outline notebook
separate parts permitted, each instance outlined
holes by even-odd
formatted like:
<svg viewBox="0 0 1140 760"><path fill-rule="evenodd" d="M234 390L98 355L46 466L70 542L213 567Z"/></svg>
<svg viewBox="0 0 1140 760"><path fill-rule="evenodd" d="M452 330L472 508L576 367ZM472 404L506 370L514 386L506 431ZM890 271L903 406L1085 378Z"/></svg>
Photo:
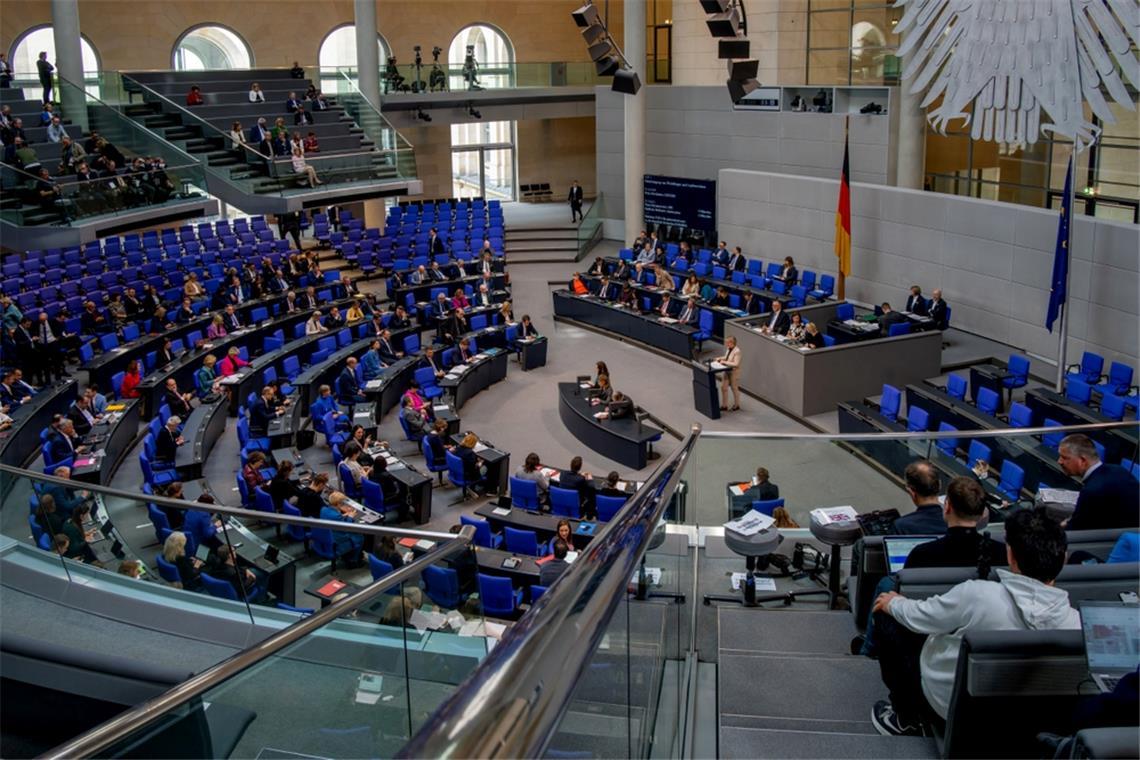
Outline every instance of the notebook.
<svg viewBox="0 0 1140 760"><path fill-rule="evenodd" d="M1089 671L1093 680L1103 692L1112 691L1121 677L1135 670L1140 664L1140 607L1133 604L1123 604L1111 602L1083 602L1079 609Z"/></svg>

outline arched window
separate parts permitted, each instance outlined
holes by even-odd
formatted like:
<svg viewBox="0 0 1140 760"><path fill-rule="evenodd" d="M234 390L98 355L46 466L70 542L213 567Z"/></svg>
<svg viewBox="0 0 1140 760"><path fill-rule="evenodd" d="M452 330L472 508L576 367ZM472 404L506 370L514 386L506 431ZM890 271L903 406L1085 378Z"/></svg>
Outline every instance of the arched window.
<svg viewBox="0 0 1140 760"><path fill-rule="evenodd" d="M192 29L185 33L175 45L173 53L173 65L176 70L194 71L228 69L247 69L253 66L253 57L250 47L237 33L225 27L214 25L204 25Z"/></svg>
<svg viewBox="0 0 1140 760"><path fill-rule="evenodd" d="M448 54L451 76L451 90L504 88L513 86L514 78L513 66L514 58L513 47L508 38L500 30L485 24L476 24L460 30L451 43ZM474 68L468 66L468 49L473 57Z"/></svg>
<svg viewBox="0 0 1140 760"><path fill-rule="evenodd" d="M347 24L338 27L329 32L320 45L318 59L322 82L321 87L326 93L337 93L340 77L339 69L350 69L349 75L352 80L356 80L355 70L357 66L356 32L354 24ZM379 51L379 68L383 70L390 49L383 38L378 35L377 40Z"/></svg>
<svg viewBox="0 0 1140 760"><path fill-rule="evenodd" d="M19 37L12 51L10 61L15 79L36 79L37 75L36 61L40 52L47 52L49 61L55 64L56 54L53 27L49 25L33 28ZM100 69L98 56L94 48L86 38L81 36L81 54L85 78L94 77Z"/></svg>

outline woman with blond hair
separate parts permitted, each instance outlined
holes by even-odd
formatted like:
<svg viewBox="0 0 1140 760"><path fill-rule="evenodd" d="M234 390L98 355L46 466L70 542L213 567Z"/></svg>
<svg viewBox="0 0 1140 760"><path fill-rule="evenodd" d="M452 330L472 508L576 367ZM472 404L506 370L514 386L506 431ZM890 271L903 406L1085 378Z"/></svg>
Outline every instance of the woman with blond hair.
<svg viewBox="0 0 1140 760"><path fill-rule="evenodd" d="M186 534L180 531L174 531L167 538L163 545L162 557L165 561L176 566L182 582L174 584L176 587L194 591L200 590L202 586L200 578L201 561L187 555L187 541Z"/></svg>

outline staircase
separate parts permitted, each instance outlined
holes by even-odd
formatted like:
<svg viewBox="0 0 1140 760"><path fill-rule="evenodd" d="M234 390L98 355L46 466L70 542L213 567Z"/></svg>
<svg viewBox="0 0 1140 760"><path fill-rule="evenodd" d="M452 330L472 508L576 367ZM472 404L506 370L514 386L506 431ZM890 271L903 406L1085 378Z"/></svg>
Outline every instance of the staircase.
<svg viewBox="0 0 1140 760"><path fill-rule="evenodd" d="M571 263L579 259L579 223L569 222L570 209L566 204L540 204L516 202L504 205L504 250L512 265L523 263Z"/></svg>

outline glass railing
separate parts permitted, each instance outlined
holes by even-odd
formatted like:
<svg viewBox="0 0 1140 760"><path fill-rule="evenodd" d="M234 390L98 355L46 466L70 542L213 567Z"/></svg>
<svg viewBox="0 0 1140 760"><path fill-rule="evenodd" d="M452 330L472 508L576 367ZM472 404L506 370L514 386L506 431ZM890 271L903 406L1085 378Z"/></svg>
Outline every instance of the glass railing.
<svg viewBox="0 0 1140 760"><path fill-rule="evenodd" d="M598 193L597 197L593 200L581 220L577 229L577 244L579 260L595 245L600 241L603 235L604 197L602 193Z"/></svg>
<svg viewBox="0 0 1140 760"><path fill-rule="evenodd" d="M414 63L397 64L394 68L382 64L380 72L380 86L382 94L430 92L495 90L537 87L590 86L608 83L610 79L597 76L595 64L581 61L560 61L554 62L510 63L480 63L473 72L462 64L452 65L423 63L418 69ZM320 68L320 80L326 92L330 91L341 72L356 81L356 67Z"/></svg>
<svg viewBox="0 0 1140 760"><path fill-rule="evenodd" d="M385 166L395 172L394 176L409 179L417 177L414 149L411 143L396 130L389 120L368 101L358 89L356 80L349 69L337 69L332 72L324 69L321 74L322 81L332 84L334 89L325 94L335 95L336 101L362 130L382 154ZM329 77L334 71L336 76Z"/></svg>

